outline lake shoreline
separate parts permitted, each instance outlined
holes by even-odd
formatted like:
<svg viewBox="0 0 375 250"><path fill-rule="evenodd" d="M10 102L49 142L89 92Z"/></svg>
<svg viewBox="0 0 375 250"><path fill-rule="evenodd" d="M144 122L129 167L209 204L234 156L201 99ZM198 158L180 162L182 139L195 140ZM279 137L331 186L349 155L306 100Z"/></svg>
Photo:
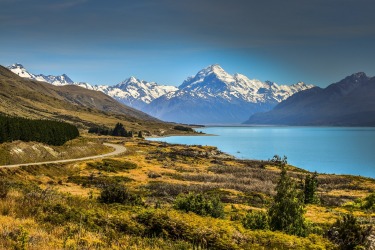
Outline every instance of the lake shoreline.
<svg viewBox="0 0 375 250"><path fill-rule="evenodd" d="M375 146L371 139L375 137L375 128L353 127L259 127L240 126L242 127L205 127L196 130L205 132L207 134L182 135L147 138L147 139L167 142L173 144L198 145L205 145L214 146L224 152L233 156L238 159L257 160L267 160L271 158L276 154L281 156L286 155L289 159L291 164L302 168L312 172L317 171L321 173L360 176L371 178L375 178L375 170L371 164L374 160L370 148Z"/></svg>

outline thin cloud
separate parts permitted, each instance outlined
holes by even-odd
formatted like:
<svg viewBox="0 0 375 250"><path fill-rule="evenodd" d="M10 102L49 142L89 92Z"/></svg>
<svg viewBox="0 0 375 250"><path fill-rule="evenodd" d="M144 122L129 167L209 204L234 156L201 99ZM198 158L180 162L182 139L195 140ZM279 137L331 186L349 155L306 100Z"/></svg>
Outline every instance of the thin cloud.
<svg viewBox="0 0 375 250"><path fill-rule="evenodd" d="M47 5L47 8L53 10L60 10L72 8L74 7L85 3L89 1L87 0L73 0L71 1L67 1L56 3L54 3Z"/></svg>

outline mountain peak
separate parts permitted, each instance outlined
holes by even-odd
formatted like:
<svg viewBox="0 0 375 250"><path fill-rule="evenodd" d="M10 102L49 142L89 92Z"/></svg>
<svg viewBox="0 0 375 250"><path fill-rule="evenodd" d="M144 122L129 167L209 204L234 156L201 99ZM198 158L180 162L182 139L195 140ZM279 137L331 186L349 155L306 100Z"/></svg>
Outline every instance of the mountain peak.
<svg viewBox="0 0 375 250"><path fill-rule="evenodd" d="M21 69L25 69L23 65L18 63L15 63L10 66L7 67L10 69L14 69L18 68Z"/></svg>
<svg viewBox="0 0 375 250"><path fill-rule="evenodd" d="M124 88L129 85L132 85L141 83L141 81L140 80L133 76L132 76L128 78L127 78L121 82L116 85L115 86L119 88Z"/></svg>
<svg viewBox="0 0 375 250"><path fill-rule="evenodd" d="M355 85L360 84L369 80L369 77L363 72L358 72L351 75L346 77L346 78L339 82L339 83L347 85L347 84L355 86Z"/></svg>
<svg viewBox="0 0 375 250"><path fill-rule="evenodd" d="M228 74L219 64L212 64L198 72L198 74L203 73L201 74L208 75L214 73L215 75L219 75Z"/></svg>
<svg viewBox="0 0 375 250"><path fill-rule="evenodd" d="M349 76L349 78L354 79L368 79L368 76L363 72L359 72L355 73Z"/></svg>

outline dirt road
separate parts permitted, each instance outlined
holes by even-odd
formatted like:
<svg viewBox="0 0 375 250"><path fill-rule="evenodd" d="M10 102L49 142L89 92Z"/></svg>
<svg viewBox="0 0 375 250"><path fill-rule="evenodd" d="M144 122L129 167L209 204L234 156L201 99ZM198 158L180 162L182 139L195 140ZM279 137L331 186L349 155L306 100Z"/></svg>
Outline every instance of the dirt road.
<svg viewBox="0 0 375 250"><path fill-rule="evenodd" d="M42 162L32 163L15 164L11 165L6 165L0 166L0 168L5 168L3 167L11 168L23 166L38 165L48 164L55 163L67 163L71 162L89 160L113 156L126 152L126 148L122 145L107 143L102 143L106 146L116 149L112 152L100 155L97 155L79 158L71 159L58 160Z"/></svg>

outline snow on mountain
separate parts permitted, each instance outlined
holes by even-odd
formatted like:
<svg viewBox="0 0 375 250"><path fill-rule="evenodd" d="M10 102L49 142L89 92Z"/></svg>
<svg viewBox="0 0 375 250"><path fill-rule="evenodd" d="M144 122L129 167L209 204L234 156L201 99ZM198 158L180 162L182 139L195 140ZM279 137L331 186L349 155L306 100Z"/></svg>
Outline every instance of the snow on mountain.
<svg viewBox="0 0 375 250"><path fill-rule="evenodd" d="M195 77L191 77L184 81L182 85L179 87L179 91L168 98L172 98L175 96L179 96L187 94L197 96L204 98L215 97L220 97L229 101L238 99L253 103L280 102L297 92L314 87L311 85L307 85L302 82L290 86L286 85L277 85L276 83L268 81L266 83L256 79L250 79L243 75L238 73L231 75L224 71L219 65L215 64L208 67L198 72Z"/></svg>
<svg viewBox="0 0 375 250"><path fill-rule="evenodd" d="M239 123L244 121L248 115L257 112L268 111L277 104L295 93L314 87L301 82L290 86L286 85L278 85L273 82L263 82L259 80L249 78L241 74L237 74L231 75L224 70L219 65L215 64L199 71L195 76L187 78L182 84L177 91L164 95L152 102L143 110L161 119L178 122L189 123Z"/></svg>
<svg viewBox="0 0 375 250"><path fill-rule="evenodd" d="M73 82L68 76L64 74L59 76L45 75L42 74L36 75L29 72L23 67L23 65L17 63L8 67L12 72L20 76L21 77L28 78L34 80L47 82L57 86L67 85L69 84L73 84Z"/></svg>
<svg viewBox="0 0 375 250"><path fill-rule="evenodd" d="M29 73L21 64L16 63L8 67L8 69L12 71L14 73L20 76L21 77L32 79L35 79L35 75Z"/></svg>
<svg viewBox="0 0 375 250"><path fill-rule="evenodd" d="M136 78L132 76L129 78L114 86L108 88L105 93L123 103L139 109L141 109L146 105L150 104L154 100L170 92L176 91L178 87L172 86L160 85L154 82L147 82Z"/></svg>

